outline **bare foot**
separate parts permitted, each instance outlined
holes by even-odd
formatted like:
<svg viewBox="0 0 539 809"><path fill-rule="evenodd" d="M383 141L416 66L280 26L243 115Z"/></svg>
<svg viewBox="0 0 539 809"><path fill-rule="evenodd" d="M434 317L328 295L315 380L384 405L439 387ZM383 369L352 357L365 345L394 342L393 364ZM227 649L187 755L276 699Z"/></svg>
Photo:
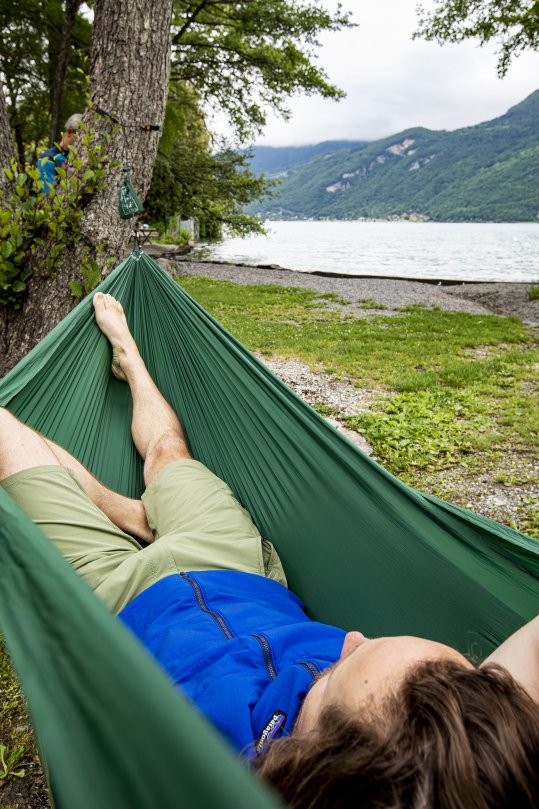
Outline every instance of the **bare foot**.
<svg viewBox="0 0 539 809"><path fill-rule="evenodd" d="M141 359L133 338L130 332L122 305L110 294L96 293L93 299L96 323L103 333L110 341L112 348L112 372L115 377L123 381L127 381L126 371L132 360Z"/></svg>

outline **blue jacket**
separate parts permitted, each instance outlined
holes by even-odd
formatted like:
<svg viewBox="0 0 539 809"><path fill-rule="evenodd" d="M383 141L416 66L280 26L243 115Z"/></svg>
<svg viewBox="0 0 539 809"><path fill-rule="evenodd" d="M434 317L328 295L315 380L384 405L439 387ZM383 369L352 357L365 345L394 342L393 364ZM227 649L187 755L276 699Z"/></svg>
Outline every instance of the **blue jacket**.
<svg viewBox="0 0 539 809"><path fill-rule="evenodd" d="M185 694L237 749L249 757L261 752L269 741L289 734L305 695L317 674L339 658L345 635L344 630L310 621L299 599L283 586L262 576L232 571L206 571L168 576L141 593L120 614L121 620L130 628Z"/></svg>
<svg viewBox="0 0 539 809"><path fill-rule="evenodd" d="M43 194L48 194L54 184L57 167L63 167L67 160L67 155L58 146L54 145L39 155L37 164L40 174L39 179L43 186Z"/></svg>

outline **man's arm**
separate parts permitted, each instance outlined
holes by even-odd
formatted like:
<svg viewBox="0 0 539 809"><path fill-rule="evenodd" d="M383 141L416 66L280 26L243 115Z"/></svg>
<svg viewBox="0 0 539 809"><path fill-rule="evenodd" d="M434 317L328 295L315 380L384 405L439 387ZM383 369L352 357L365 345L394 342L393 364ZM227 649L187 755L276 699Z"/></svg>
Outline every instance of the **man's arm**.
<svg viewBox="0 0 539 809"><path fill-rule="evenodd" d="M49 194L50 191L54 184L56 173L55 163L47 156L38 158L37 165L40 173L39 180L42 185L41 193L45 195Z"/></svg>
<svg viewBox="0 0 539 809"><path fill-rule="evenodd" d="M513 634L496 649L481 665L489 663L496 663L502 666L511 673L514 678L524 687L535 701L539 704L539 615Z"/></svg>

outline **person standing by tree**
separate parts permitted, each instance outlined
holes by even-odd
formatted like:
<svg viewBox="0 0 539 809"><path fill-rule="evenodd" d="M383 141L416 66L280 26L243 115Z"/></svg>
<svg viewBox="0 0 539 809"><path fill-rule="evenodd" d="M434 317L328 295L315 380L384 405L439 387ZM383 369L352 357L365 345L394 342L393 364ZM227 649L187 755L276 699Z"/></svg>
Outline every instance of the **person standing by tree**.
<svg viewBox="0 0 539 809"><path fill-rule="evenodd" d="M42 190L44 194L48 194L53 186L55 181L57 169L67 162L69 152L69 148L73 145L76 134L80 127L82 115L77 113L70 116L65 125L65 130L59 143L52 146L40 154L38 158L37 164L40 174L39 180L42 185Z"/></svg>

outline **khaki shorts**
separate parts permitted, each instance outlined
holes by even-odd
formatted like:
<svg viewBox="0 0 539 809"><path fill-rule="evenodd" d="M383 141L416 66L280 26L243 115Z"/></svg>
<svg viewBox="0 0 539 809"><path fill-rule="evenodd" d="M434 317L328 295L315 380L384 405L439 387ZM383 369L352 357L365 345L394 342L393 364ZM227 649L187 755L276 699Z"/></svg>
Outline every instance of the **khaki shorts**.
<svg viewBox="0 0 539 809"><path fill-rule="evenodd" d="M155 538L155 542L144 548L137 540L121 531L89 498L75 475L69 469L56 465L35 467L16 473L0 483L17 504L34 521L113 612L118 612L137 595L154 583L171 574L192 570L235 570L265 576L286 585L286 579L278 556L271 543L261 537L248 512L237 502L228 486L199 462L189 459L174 462L166 466L150 484L142 498L148 521Z"/></svg>

